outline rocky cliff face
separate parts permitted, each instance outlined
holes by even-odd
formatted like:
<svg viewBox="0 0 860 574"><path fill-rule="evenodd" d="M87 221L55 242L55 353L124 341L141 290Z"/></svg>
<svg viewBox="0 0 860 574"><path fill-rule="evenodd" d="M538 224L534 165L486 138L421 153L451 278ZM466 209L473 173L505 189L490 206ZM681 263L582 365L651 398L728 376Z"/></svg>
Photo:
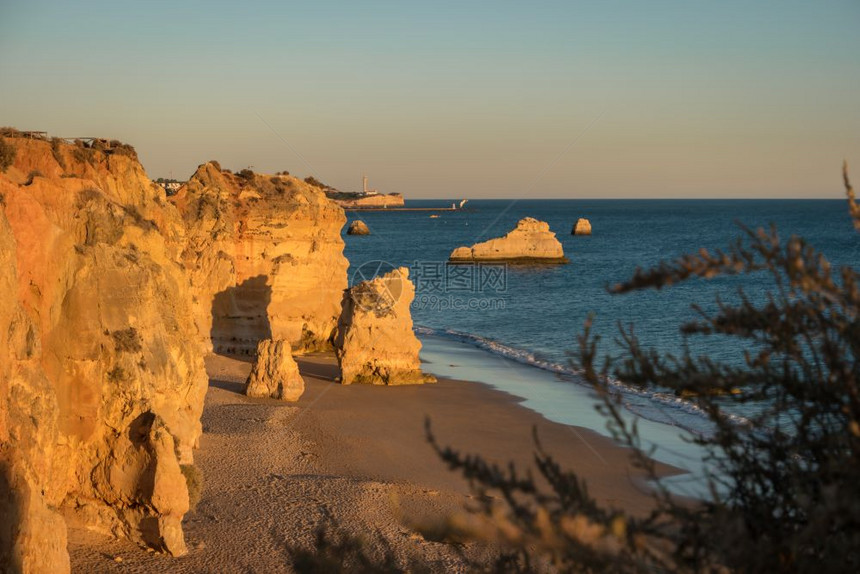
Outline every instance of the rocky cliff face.
<svg viewBox="0 0 860 574"><path fill-rule="evenodd" d="M526 217L518 222L516 228L503 237L488 240L469 247L458 247L451 253L450 262L486 261L533 262L536 263L565 263L569 260L564 256L562 245L556 237L556 233L551 232L548 224L530 217Z"/></svg>
<svg viewBox="0 0 860 574"><path fill-rule="evenodd" d="M408 268L394 269L387 274L353 286L344 294L343 307L335 339L335 347L341 371L341 384L362 383L384 385L417 384L436 381L433 376L421 373L419 355L421 345L414 333L410 307L415 293L413 284L408 278Z"/></svg>
<svg viewBox="0 0 860 574"><path fill-rule="evenodd" d="M296 352L327 348L339 314L342 294L347 285L347 261L343 254L343 241L339 233L346 220L343 211L320 190L290 176L236 175L222 171L216 162L201 165L188 182L171 200L183 216L187 233L182 259L190 274L195 301L195 319L203 340L218 352L253 354L259 341L266 339L287 340Z"/></svg>
<svg viewBox="0 0 860 574"><path fill-rule="evenodd" d="M178 262L184 231L177 213L163 198L163 191L149 181L133 154L122 148L111 153L63 143L7 137L17 150L15 164L0 175L0 301L0 442L0 501L4 517L0 533L0 561L14 569L32 572L69 570L64 538L67 521L138 540L175 555L185 552L180 520L188 507L188 494L180 465L193 464L192 451L202 430L199 422L207 382L193 317L187 277Z"/></svg>

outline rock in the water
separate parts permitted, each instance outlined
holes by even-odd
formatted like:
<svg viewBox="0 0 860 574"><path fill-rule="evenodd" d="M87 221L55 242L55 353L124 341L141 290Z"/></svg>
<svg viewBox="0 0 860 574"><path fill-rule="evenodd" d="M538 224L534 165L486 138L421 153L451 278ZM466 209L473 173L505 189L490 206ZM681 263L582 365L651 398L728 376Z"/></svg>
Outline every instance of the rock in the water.
<svg viewBox="0 0 860 574"><path fill-rule="evenodd" d="M567 263L568 259L564 255L562 246L546 222L527 217L519 221L516 228L501 238L496 238L476 244L471 247L458 247L452 253L449 260L453 262L488 261L522 262L533 263Z"/></svg>
<svg viewBox="0 0 860 574"><path fill-rule="evenodd" d="M335 336L335 346L340 367L342 384L361 383L383 385L417 384L435 382L435 377L421 372L419 356L421 345L414 333L410 307L415 293L413 284L408 278L408 269L404 267L393 270L385 275L357 284L345 292L343 300L343 309Z"/></svg>
<svg viewBox="0 0 860 574"><path fill-rule="evenodd" d="M299 372L298 366L292 356L289 341L267 339L262 341L258 344L256 361L245 386L245 394L250 397L271 398L288 401L297 401L304 391L304 381Z"/></svg>
<svg viewBox="0 0 860 574"><path fill-rule="evenodd" d="M215 161L200 166L188 182L169 200L177 206L185 221L187 232L182 261L190 275L195 302L195 318L204 344L217 352L253 355L260 340L269 339L289 341L296 353L330 348L330 337L337 323L343 290L347 287L347 261L343 254L344 242L340 232L346 220L344 212L319 189L290 176L266 176L249 172L233 174L222 170Z"/></svg>
<svg viewBox="0 0 860 574"><path fill-rule="evenodd" d="M589 220L584 218L579 218L572 231L572 235L591 235L592 231L591 225Z"/></svg>
<svg viewBox="0 0 860 574"><path fill-rule="evenodd" d="M347 235L370 235L370 230L364 222L360 220L354 220L350 225L347 231Z"/></svg>

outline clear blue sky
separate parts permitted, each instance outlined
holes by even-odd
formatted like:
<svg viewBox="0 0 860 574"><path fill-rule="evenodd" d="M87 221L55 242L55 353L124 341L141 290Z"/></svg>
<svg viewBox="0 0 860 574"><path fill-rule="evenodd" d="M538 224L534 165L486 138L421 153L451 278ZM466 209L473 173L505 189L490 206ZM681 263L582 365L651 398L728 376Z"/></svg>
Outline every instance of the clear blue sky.
<svg viewBox="0 0 860 574"><path fill-rule="evenodd" d="M860 0L698 2L694 1L494 2L320 1L290 2L0 0L0 124L64 135L119 138L135 145L150 176L186 178L203 160L218 159L224 167L311 174L346 191L359 188L363 171L381 191L397 191L415 197L840 197L840 162L847 157L860 181Z"/></svg>

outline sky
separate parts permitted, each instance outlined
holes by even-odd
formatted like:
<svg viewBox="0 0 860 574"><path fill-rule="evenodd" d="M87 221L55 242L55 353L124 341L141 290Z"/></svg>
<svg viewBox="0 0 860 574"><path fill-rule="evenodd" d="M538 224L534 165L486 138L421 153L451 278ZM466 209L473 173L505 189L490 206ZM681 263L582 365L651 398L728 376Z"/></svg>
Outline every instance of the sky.
<svg viewBox="0 0 860 574"><path fill-rule="evenodd" d="M0 0L0 124L65 137L106 137L134 144L149 177L187 178L199 164L216 158L226 168L310 175L347 192L360 189L362 173L382 192L401 192L408 198L655 198L842 197L840 163L847 158L860 182L860 0L662 1L361 1L90 1Z"/></svg>

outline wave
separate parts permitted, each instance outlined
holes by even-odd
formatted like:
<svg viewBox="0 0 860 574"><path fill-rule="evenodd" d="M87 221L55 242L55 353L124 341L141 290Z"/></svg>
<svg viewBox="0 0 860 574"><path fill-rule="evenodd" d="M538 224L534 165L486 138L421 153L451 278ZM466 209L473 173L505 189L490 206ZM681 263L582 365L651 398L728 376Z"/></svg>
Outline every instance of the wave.
<svg viewBox="0 0 860 574"><path fill-rule="evenodd" d="M620 380L611 377L607 382L611 390L621 394L622 404L631 412L641 417L655 422L672 425L698 435L710 433L713 427L706 412L693 401L678 396L673 393L648 390L626 384ZM566 380L590 389L591 385L582 378L582 370L542 358L532 352L512 347L489 338L450 329L439 329L418 325L414 329L418 335L433 336L467 344L525 365L534 367L563 376ZM732 421L740 425L749 424L749 420L739 414L723 413Z"/></svg>

